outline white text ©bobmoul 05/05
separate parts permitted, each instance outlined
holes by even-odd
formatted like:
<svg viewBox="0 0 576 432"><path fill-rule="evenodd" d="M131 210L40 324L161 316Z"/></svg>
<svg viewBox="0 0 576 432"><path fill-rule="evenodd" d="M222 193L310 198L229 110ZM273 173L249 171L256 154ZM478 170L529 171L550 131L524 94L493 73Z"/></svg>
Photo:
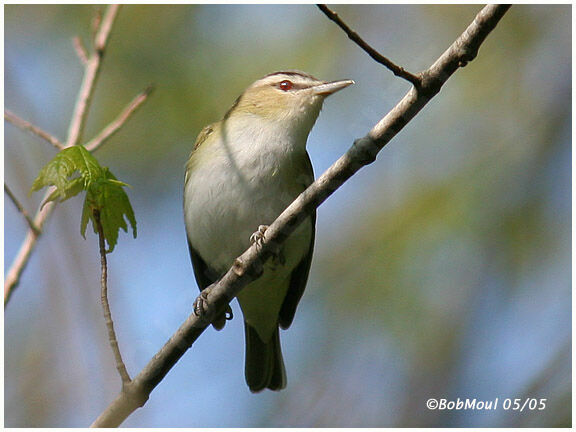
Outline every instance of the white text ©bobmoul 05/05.
<svg viewBox="0 0 576 432"><path fill-rule="evenodd" d="M426 405L428 409L433 410L496 410L501 409L507 411L517 411L521 412L525 411L544 410L546 406L547 399L543 398L498 398L488 400L475 398L458 398L454 400L450 400L445 398L431 398L427 400Z"/></svg>

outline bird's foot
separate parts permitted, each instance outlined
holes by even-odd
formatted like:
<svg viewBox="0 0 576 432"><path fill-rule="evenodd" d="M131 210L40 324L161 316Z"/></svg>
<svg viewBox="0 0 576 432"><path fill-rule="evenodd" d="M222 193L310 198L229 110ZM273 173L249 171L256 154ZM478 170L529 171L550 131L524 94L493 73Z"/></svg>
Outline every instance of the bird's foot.
<svg viewBox="0 0 576 432"><path fill-rule="evenodd" d="M201 291L199 296L194 300L193 306L194 314L199 317L204 317L208 314L207 313L206 307L207 308L206 302L208 298L209 291L208 287L207 289Z"/></svg>
<svg viewBox="0 0 576 432"><path fill-rule="evenodd" d="M253 233L250 237L250 241L252 244L256 244L257 248L259 249L263 246L264 238L265 233L268 227L268 225L259 225L257 231Z"/></svg>
<svg viewBox="0 0 576 432"><path fill-rule="evenodd" d="M264 240L265 233L268 228L268 225L259 225L258 230L251 235L250 240L252 244L256 244L258 251L262 248ZM275 250L273 246L271 249L273 265L284 265L286 261L285 257L282 250Z"/></svg>
<svg viewBox="0 0 576 432"><path fill-rule="evenodd" d="M233 319L233 313L230 305L227 305L223 313L220 314L213 319L210 315L208 308L208 303L207 303L211 288L207 286L207 288L201 291L199 296L194 300L193 306L194 314L200 318L212 323L213 327L217 330L221 330L225 325L225 321Z"/></svg>

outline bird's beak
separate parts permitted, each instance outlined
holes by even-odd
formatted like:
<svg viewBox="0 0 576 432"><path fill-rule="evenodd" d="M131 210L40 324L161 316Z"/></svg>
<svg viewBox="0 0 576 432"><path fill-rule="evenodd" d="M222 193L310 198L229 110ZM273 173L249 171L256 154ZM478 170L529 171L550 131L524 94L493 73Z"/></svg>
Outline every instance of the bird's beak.
<svg viewBox="0 0 576 432"><path fill-rule="evenodd" d="M312 88L314 94L321 95L329 95L334 93L352 84L354 84L354 80L341 80L337 81L329 82L317 85Z"/></svg>

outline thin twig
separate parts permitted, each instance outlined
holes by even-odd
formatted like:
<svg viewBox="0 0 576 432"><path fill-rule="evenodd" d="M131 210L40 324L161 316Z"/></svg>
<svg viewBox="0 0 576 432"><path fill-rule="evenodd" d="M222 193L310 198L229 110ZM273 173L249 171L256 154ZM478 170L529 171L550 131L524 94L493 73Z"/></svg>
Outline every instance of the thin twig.
<svg viewBox="0 0 576 432"><path fill-rule="evenodd" d="M94 151L119 130L134 113L146 100L154 88L151 85L135 97L129 104L118 116L115 120L108 125L94 138L88 142L85 146L89 151Z"/></svg>
<svg viewBox="0 0 576 432"><path fill-rule="evenodd" d="M192 313L165 345L93 423L91 427L117 427L135 410L144 404L153 390L210 323L210 317L218 316L242 288L257 277L263 264L300 224L326 199L339 187L362 167L374 161L378 152L437 94L441 87L461 65L474 58L481 44L511 6L507 5L488 5L479 12L475 19L462 34L426 72L422 90L411 89L401 101L363 138L356 140L350 149L307 189L267 228L263 243L254 244L237 259L231 269L218 281L203 291L204 314L200 317Z"/></svg>
<svg viewBox="0 0 576 432"><path fill-rule="evenodd" d="M22 274L29 261L32 252L39 236L38 232L42 232L44 224L52 212L55 207L55 202L49 202L39 208L34 218L33 222L37 230L29 229L24 240L21 245L17 255L7 273L5 277L4 294L4 306L6 307L15 289L18 285ZM43 203L52 193L51 187L45 194L42 200Z"/></svg>
<svg viewBox="0 0 576 432"><path fill-rule="evenodd" d="M101 27L102 17L102 11L100 7L97 7L91 21L91 29L92 37L91 42L94 43L97 34Z"/></svg>
<svg viewBox="0 0 576 432"><path fill-rule="evenodd" d="M383 65L391 71L397 76L402 78L410 82L417 88L420 86L420 78L397 65L386 57L381 54L367 43L339 17L337 13L328 8L326 4L317 4L318 8L331 20L337 24L347 35L348 37L367 53L373 59L377 62Z"/></svg>
<svg viewBox="0 0 576 432"><path fill-rule="evenodd" d="M107 274L107 264L105 238L99 210L94 210L93 213L99 239L99 248L101 260L101 302L106 325L108 333L108 338L115 360L116 366L121 378L123 387L130 383L131 379L128 373L122 358L117 339L108 299Z"/></svg>
<svg viewBox="0 0 576 432"><path fill-rule="evenodd" d="M113 25L116 16L119 10L120 5L109 5L104 15L99 23L99 31L97 31L94 40L94 48L96 52L101 52L105 47Z"/></svg>
<svg viewBox="0 0 576 432"><path fill-rule="evenodd" d="M4 113L5 120L19 128L25 131L27 131L43 139L52 145L59 150L61 150L65 148L64 144L63 144L55 137L29 122L21 118L7 109Z"/></svg>
<svg viewBox="0 0 576 432"><path fill-rule="evenodd" d="M79 144L85 125L89 107L94 91L96 82L99 74L101 62L106 44L111 31L112 25L118 12L119 5L111 5L107 8L95 37L95 46L88 58L82 83L79 92L69 128L66 146L71 146Z"/></svg>
<svg viewBox="0 0 576 432"><path fill-rule="evenodd" d="M18 200L5 182L4 187L5 192L9 197L12 201L18 210L22 215L25 219L30 229L34 231L37 236L41 234L41 232L38 228L34 223L34 222L29 214L23 206Z"/></svg>
<svg viewBox="0 0 576 432"><path fill-rule="evenodd" d="M75 36L73 39L73 44L76 52L83 66L85 66L88 62L88 55L85 47L83 43L81 38L79 36Z"/></svg>

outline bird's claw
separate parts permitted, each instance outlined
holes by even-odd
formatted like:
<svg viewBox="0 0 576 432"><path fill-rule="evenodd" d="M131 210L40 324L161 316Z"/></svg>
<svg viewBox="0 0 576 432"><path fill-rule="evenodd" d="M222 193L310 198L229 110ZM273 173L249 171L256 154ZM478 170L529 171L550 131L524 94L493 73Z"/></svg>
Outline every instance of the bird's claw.
<svg viewBox="0 0 576 432"><path fill-rule="evenodd" d="M256 244L259 249L263 246L264 238L265 233L268 227L268 225L259 225L257 231L253 233L250 237L250 241L252 244Z"/></svg>
<svg viewBox="0 0 576 432"><path fill-rule="evenodd" d="M264 243L265 233L269 226L267 225L259 225L257 231L252 234L250 238L251 243L256 245L258 249L261 249ZM286 261L283 252L280 250L276 251L272 250L273 259L276 264L284 265Z"/></svg>
<svg viewBox="0 0 576 432"><path fill-rule="evenodd" d="M210 291L210 287L208 287L201 291L199 296L194 300L193 306L194 314L200 318L205 319L210 321L216 330L221 330L224 326L226 321L233 319L233 312L230 306L231 305L227 305L223 313L217 316L213 319L209 316L207 308L207 302Z"/></svg>
<svg viewBox="0 0 576 432"><path fill-rule="evenodd" d="M199 317L203 317L206 313L206 305L205 303L208 297L208 293L209 293L207 289L206 289L202 291L201 291L199 296L194 300L193 306L194 314Z"/></svg>

